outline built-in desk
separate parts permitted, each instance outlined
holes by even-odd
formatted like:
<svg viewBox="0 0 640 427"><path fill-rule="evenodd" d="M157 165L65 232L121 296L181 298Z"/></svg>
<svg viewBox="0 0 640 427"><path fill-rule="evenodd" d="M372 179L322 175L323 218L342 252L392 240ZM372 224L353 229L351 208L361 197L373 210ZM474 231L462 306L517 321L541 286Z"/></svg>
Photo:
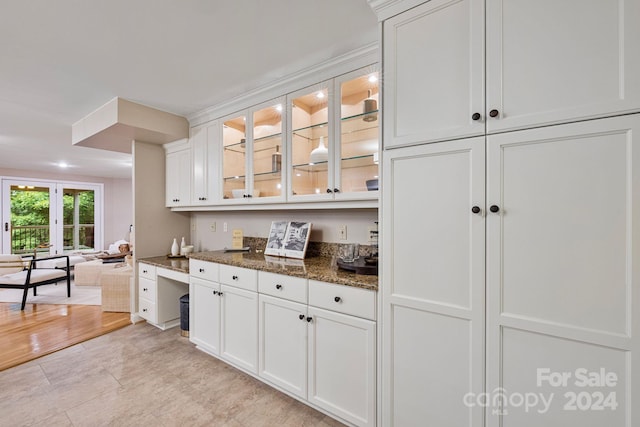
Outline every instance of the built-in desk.
<svg viewBox="0 0 640 427"><path fill-rule="evenodd" d="M189 264L187 258L170 259L165 256L138 260L138 314L149 323L163 330L179 325L180 321L180 307L179 298L189 292Z"/></svg>

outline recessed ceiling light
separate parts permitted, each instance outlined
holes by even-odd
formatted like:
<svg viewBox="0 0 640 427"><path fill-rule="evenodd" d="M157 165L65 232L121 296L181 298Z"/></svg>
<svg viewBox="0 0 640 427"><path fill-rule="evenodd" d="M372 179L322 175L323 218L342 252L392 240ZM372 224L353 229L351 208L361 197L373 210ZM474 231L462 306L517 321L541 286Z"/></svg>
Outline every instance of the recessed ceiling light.
<svg viewBox="0 0 640 427"><path fill-rule="evenodd" d="M59 162L58 165L60 168L67 168L68 166L69 165L65 162Z"/></svg>
<svg viewBox="0 0 640 427"><path fill-rule="evenodd" d="M316 96L319 99L321 99L325 97L325 96L324 92L321 91L317 93Z"/></svg>

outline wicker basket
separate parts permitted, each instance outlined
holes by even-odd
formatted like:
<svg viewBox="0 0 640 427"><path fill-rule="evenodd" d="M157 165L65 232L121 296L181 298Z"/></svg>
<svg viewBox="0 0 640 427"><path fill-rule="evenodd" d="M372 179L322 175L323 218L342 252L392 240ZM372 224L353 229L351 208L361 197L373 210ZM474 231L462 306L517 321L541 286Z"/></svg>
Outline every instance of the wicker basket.
<svg viewBox="0 0 640 427"><path fill-rule="evenodd" d="M103 271L100 277L100 282L102 293L102 311L117 312L130 312L131 296L131 282L133 271L132 267L127 267L116 268L110 271Z"/></svg>

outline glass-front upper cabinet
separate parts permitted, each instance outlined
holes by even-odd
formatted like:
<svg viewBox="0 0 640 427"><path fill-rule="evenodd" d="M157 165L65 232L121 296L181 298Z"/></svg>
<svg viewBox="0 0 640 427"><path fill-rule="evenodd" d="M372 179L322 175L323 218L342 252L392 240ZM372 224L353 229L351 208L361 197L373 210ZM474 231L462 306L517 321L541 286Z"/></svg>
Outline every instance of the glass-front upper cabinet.
<svg viewBox="0 0 640 427"><path fill-rule="evenodd" d="M222 133L222 177L223 199L247 198L247 176L246 172L247 164L247 114L239 114L223 120Z"/></svg>
<svg viewBox="0 0 640 427"><path fill-rule="evenodd" d="M283 154L285 150L283 139L283 106L284 100L280 99L252 108L251 112L252 132L252 155L251 159L252 183L252 191L247 194L251 194L252 202L268 202L284 199L283 162Z"/></svg>
<svg viewBox="0 0 640 427"><path fill-rule="evenodd" d="M336 199L345 198L354 199L378 197L378 177L379 169L378 165L379 145L379 86L377 69L369 68L346 74L335 79L335 88L338 95L336 99L336 113L338 114L335 139L336 143L335 157L336 171L334 195Z"/></svg>
<svg viewBox="0 0 640 427"><path fill-rule="evenodd" d="M288 98L288 105L290 121L290 128L291 148L289 190L288 199L297 201L327 199L333 199L333 164L330 160L333 155L332 140L329 122L332 91L332 82L328 82L290 94Z"/></svg>

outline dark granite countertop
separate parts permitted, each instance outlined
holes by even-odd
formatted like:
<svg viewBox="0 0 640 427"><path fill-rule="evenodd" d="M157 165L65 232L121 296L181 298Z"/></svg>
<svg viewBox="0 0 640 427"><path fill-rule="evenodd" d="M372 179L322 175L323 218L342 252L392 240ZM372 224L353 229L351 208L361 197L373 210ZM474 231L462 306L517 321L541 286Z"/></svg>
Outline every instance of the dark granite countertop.
<svg viewBox="0 0 640 427"><path fill-rule="evenodd" d="M153 257L138 259L137 262L141 262L158 267L164 268L175 271L184 273L189 274L189 261L186 257L176 258L170 258L166 256L156 256L158 257Z"/></svg>
<svg viewBox="0 0 640 427"><path fill-rule="evenodd" d="M355 287L377 291L378 287L378 275L363 275L338 269L336 256L314 256L301 260L268 256L253 250L249 252L233 252L215 251L192 253L188 257L198 260L206 261L281 274ZM188 260L184 258L170 259L165 256L154 257L141 259L137 261L182 272L189 273Z"/></svg>

